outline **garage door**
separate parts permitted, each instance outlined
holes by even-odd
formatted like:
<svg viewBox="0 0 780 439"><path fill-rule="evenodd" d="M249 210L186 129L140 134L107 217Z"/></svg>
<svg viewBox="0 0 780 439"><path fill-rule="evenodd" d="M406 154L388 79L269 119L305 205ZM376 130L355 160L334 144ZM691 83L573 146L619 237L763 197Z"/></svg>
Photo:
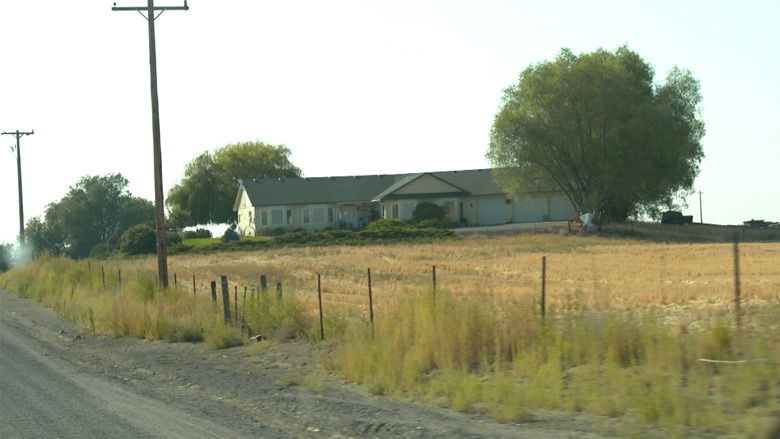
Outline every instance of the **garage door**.
<svg viewBox="0 0 780 439"><path fill-rule="evenodd" d="M513 204L514 222L518 223L527 222L536 222L544 220L544 213L543 202L541 198L535 198L521 199L515 200Z"/></svg>
<svg viewBox="0 0 780 439"><path fill-rule="evenodd" d="M478 221L479 225L487 225L504 224L507 222L506 215L505 198L495 198L493 199L484 199L478 200Z"/></svg>
<svg viewBox="0 0 780 439"><path fill-rule="evenodd" d="M566 195L554 195L550 197L550 212L551 220L556 221L563 221L568 220L572 216L576 214L576 211Z"/></svg>

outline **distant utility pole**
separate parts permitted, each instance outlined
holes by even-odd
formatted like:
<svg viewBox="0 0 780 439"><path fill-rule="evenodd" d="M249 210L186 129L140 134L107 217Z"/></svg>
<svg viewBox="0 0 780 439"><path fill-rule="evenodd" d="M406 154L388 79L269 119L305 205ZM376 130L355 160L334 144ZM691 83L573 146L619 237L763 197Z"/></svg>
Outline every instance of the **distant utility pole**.
<svg viewBox="0 0 780 439"><path fill-rule="evenodd" d="M188 10L187 1L184 1L184 6L174 7L154 7L154 0L148 0L147 7L117 7L115 2L112 11L137 11L148 20L148 31L150 63L151 101L152 105L153 137L155 194L155 213L158 267L158 278L160 285L164 288L168 288L168 276L164 220L164 199L162 183L162 167L160 133L159 110L157 84L156 51L154 20L166 10ZM161 11L156 16L154 11ZM146 15L142 12L146 10Z"/></svg>
<svg viewBox="0 0 780 439"><path fill-rule="evenodd" d="M2 132L2 135L13 135L16 139L16 147L15 149L17 157L18 188L19 208L19 212L20 230L19 234L20 244L24 245L25 240L24 235L24 219L23 206L22 183L21 158L20 149L20 138L25 135L34 135L34 130L27 132L21 132L17 130L14 132Z"/></svg>
<svg viewBox="0 0 780 439"><path fill-rule="evenodd" d="M700 213L700 224L703 224L702 204L702 193L703 192L699 191Z"/></svg>

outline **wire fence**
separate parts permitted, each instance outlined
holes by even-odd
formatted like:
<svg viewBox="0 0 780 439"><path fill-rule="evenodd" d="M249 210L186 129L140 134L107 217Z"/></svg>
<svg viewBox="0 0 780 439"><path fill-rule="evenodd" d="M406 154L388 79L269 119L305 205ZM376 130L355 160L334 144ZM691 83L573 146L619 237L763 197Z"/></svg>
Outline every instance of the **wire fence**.
<svg viewBox="0 0 780 439"><path fill-rule="evenodd" d="M738 325L740 315L760 315L760 310L749 305L780 298L780 248L744 248L735 243L730 251L721 246L715 251L708 249L679 256L662 253L655 255L644 254L617 260L600 255L583 253L572 265L571 255L549 254L541 256L519 254L515 264L487 269L481 264L466 265L446 262L428 265L422 262L416 268L376 269L371 267L327 268L317 271L299 271L295 277L272 279L262 272L252 277L220 275L219 281L203 273L181 275L173 273L173 288L191 292L196 297L223 303L224 321L243 327L247 323L243 313L248 299L274 291L277 299L283 298L283 288L310 304L311 309L320 313L335 310L364 314L373 321L374 311L409 296L429 294L435 300L436 292L494 302L524 300L537 305L541 315L573 309L625 309L662 306L677 309L681 313L707 309L736 315ZM120 270L108 280L121 286L122 278ZM103 285L107 282L105 268L100 266Z"/></svg>

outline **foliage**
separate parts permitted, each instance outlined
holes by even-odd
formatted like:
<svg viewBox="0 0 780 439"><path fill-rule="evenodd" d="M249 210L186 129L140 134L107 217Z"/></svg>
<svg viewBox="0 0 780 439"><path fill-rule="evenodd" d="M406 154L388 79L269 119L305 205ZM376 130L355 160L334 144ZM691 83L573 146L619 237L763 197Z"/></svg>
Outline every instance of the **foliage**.
<svg viewBox="0 0 780 439"><path fill-rule="evenodd" d="M156 252L156 231L155 226L151 223L144 223L132 227L125 232L121 237L119 243L119 250L123 253L128 255L151 254Z"/></svg>
<svg viewBox="0 0 780 439"><path fill-rule="evenodd" d="M0 243L0 273L7 271L12 265L12 245L5 243Z"/></svg>
<svg viewBox="0 0 780 439"><path fill-rule="evenodd" d="M171 212L177 212L178 226L186 226L200 224L220 224L230 222L233 218L233 204L238 188L235 179L297 177L301 176L301 170L293 165L289 159L291 152L285 145L271 145L259 141L231 144L218 148L214 152L206 151L187 164L185 169L184 178L170 189L166 203Z"/></svg>
<svg viewBox="0 0 780 439"><path fill-rule="evenodd" d="M446 214L444 207L428 202L421 202L416 205L413 211L412 216L414 220L419 221L431 219L439 221L443 220Z"/></svg>
<svg viewBox="0 0 780 439"><path fill-rule="evenodd" d="M182 237L184 239L212 238L212 232L207 229L199 228L195 230L188 230L183 232Z"/></svg>
<svg viewBox="0 0 780 439"><path fill-rule="evenodd" d="M511 196L521 197L527 191L551 188L564 191L579 212L592 212L600 221L623 220L633 214L656 211L673 204L677 196L691 191L703 155L701 140L705 132L699 109L701 98L699 82L689 71L674 67L669 71L665 83L653 84L654 69L636 53L623 46L612 52L601 49L591 53L577 55L563 48L554 61L544 61L527 67L520 75L519 82L505 89L501 107L494 120L487 157L493 166L497 181Z"/></svg>
<svg viewBox="0 0 780 439"><path fill-rule="evenodd" d="M240 240L240 236L236 230L236 224L231 224L222 235L221 240L222 243L227 243Z"/></svg>
<svg viewBox="0 0 780 439"><path fill-rule="evenodd" d="M225 251L243 251L290 247L313 247L347 245L363 245L401 243L429 242L452 239L456 236L452 230L446 227L442 228L439 222L432 224L427 220L419 225L412 223L404 223L397 220L381 220L370 223L366 228L358 231L330 229L319 232L315 231L297 231L266 237L238 237L237 232L235 240L225 241L223 236L219 243L211 240L187 240L182 245L174 246L170 249L171 254L200 253L209 253ZM227 229L225 234L234 233L234 229Z"/></svg>
<svg viewBox="0 0 780 439"><path fill-rule="evenodd" d="M111 247L127 229L134 225L154 220L154 206L149 200L132 196L127 189L128 181L120 174L109 174L104 176L86 176L81 178L60 201L50 203L46 208L44 219L33 217L27 222L27 232L33 255L37 256L45 252L53 255L66 255L76 259L88 256L93 248L99 244L108 243Z"/></svg>

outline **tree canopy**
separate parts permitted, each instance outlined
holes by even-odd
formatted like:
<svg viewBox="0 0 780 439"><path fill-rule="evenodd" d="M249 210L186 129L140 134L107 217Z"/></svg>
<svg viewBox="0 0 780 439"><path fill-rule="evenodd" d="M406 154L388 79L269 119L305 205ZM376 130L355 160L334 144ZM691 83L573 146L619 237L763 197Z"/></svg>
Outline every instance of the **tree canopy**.
<svg viewBox="0 0 780 439"><path fill-rule="evenodd" d="M600 50L575 56L569 49L562 49L555 59L531 65L521 73L518 83L505 88L501 106L494 120L487 157L493 167L497 183L511 196L520 197L529 190L556 189L565 193L579 212L591 212L602 221L623 220L634 214L654 213L673 204L678 197L692 190L703 155L701 141L705 131L699 108L701 97L699 83L688 70L672 67L663 83L654 83L654 69L625 45L613 51Z"/></svg>
<svg viewBox="0 0 780 439"><path fill-rule="evenodd" d="M212 152L207 151L198 156L186 165L184 178L169 190L166 202L169 212L169 217L176 220L176 226L180 227L214 223L229 223L235 221L233 207L238 187L235 179L301 177L301 170L292 164L289 159L291 152L285 145L272 145L257 141L225 145Z"/></svg>
<svg viewBox="0 0 780 439"><path fill-rule="evenodd" d="M55 255L65 255L75 258L87 257L93 248L99 244L114 245L123 232L134 225L154 220L154 205L148 200L132 196L127 189L128 181L120 174L110 174L103 176L86 176L81 178L60 201L51 203L47 206L43 220L37 216L29 219L25 230L34 255L46 251Z"/></svg>

